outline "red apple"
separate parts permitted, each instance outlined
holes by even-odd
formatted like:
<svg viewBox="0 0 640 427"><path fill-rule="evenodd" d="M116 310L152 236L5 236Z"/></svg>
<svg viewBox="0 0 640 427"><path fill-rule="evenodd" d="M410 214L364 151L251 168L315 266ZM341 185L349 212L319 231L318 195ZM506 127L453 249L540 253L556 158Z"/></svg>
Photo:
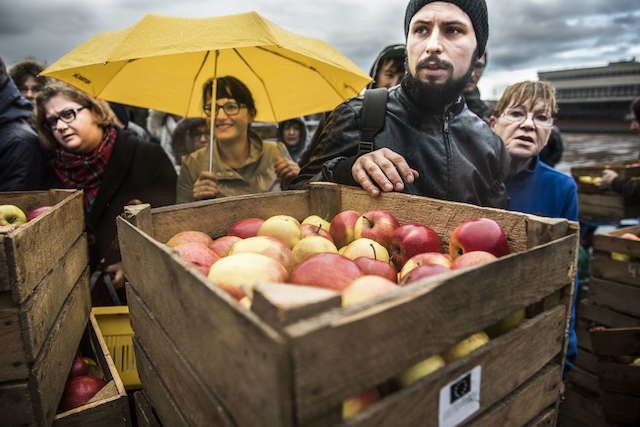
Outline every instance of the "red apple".
<svg viewBox="0 0 640 427"><path fill-rule="evenodd" d="M325 238L334 243L334 240L330 233L321 227L317 225L313 225L308 223L302 223L300 226L301 238L317 235Z"/></svg>
<svg viewBox="0 0 640 427"><path fill-rule="evenodd" d="M311 256L297 266L290 275L290 283L296 284L320 287L335 290L340 292L348 286L355 279L363 275L362 271L359 268L352 260L338 254L332 253L318 253Z"/></svg>
<svg viewBox="0 0 640 427"><path fill-rule="evenodd" d="M236 242L242 240L240 237L227 235L226 236L222 236L214 240L208 247L215 252L221 257L228 255L231 248Z"/></svg>
<svg viewBox="0 0 640 427"><path fill-rule="evenodd" d="M209 235L205 233L200 231L195 231L189 230L180 232L172 236L167 242L167 246L172 247L185 243L198 242L208 246L214 241Z"/></svg>
<svg viewBox="0 0 640 427"><path fill-rule="evenodd" d="M401 285L405 285L416 281L423 278L428 277L434 276L439 274L451 271L451 269L439 264L425 264L414 268L405 275L404 275L399 283Z"/></svg>
<svg viewBox="0 0 640 427"><path fill-rule="evenodd" d="M399 273L398 278L398 283L403 282L404 277L414 269L422 265L426 265L437 264L450 269L451 263L450 255L437 252L427 252L425 253L415 255L406 261Z"/></svg>
<svg viewBox="0 0 640 427"><path fill-rule="evenodd" d="M326 220L318 215L311 215L307 217L301 222L301 225L305 224L309 224L320 228L326 231L327 232L329 232L330 226L330 222Z"/></svg>
<svg viewBox="0 0 640 427"><path fill-rule="evenodd" d="M208 275L209 280L238 300L241 300L245 295L245 290L250 297L254 285L259 282L286 282L288 275L287 270L277 261L265 255L246 252L248 253L239 253L220 258L211 268Z"/></svg>
<svg viewBox="0 0 640 427"><path fill-rule="evenodd" d="M200 242L189 242L187 243L180 244L172 248L180 255L180 257L194 266L199 271L206 276L208 275L210 267L221 258L212 249Z"/></svg>
<svg viewBox="0 0 640 427"><path fill-rule="evenodd" d="M46 206L41 206L30 211L27 215L27 222L32 220L41 215L49 211L53 208L53 206L45 205Z"/></svg>
<svg viewBox="0 0 640 427"><path fill-rule="evenodd" d="M333 238L334 242L338 248L344 247L355 239L354 232L355 225L360 215L359 213L353 210L346 210L335 215L330 224L330 233Z"/></svg>
<svg viewBox="0 0 640 427"><path fill-rule="evenodd" d="M226 235L241 237L239 238L247 238L256 236L259 229L264 220L260 218L247 218L238 221L231 225Z"/></svg>
<svg viewBox="0 0 640 427"><path fill-rule="evenodd" d="M391 237L391 247L390 249L391 259L397 269L401 269L402 267L409 258L420 253L431 252L441 252L441 241L437 233L429 227L419 224L405 224L395 229Z"/></svg>
<svg viewBox="0 0 640 427"><path fill-rule="evenodd" d="M342 306L349 306L391 291L398 289L398 285L393 281L377 275L364 275L352 281L342 292Z"/></svg>
<svg viewBox="0 0 640 427"><path fill-rule="evenodd" d="M364 256L374 259L381 260L386 262L390 261L389 253L383 245L369 238L358 238L346 246L341 253L344 256L350 259L354 260L359 257Z"/></svg>
<svg viewBox="0 0 640 427"><path fill-rule="evenodd" d="M372 210L366 212L359 217L355 225L354 230L355 239L362 238L369 238L376 241L389 250L391 247L391 237L394 231L399 225L398 221L390 212L383 210Z"/></svg>
<svg viewBox="0 0 640 427"><path fill-rule="evenodd" d="M455 259L453 261L451 265L451 270L474 266L488 263L497 259L497 257L491 253L484 251L469 251L471 252L466 252Z"/></svg>
<svg viewBox="0 0 640 427"><path fill-rule="evenodd" d="M257 236L243 239L242 239L234 244L228 254L231 255L241 253L258 253L272 258L284 266L287 271L290 272L295 263L291 249L279 240L273 237L267 236Z"/></svg>
<svg viewBox="0 0 640 427"><path fill-rule="evenodd" d="M365 275L375 275L383 277L395 283L397 279L397 271L395 267L387 261L377 260L366 256L362 256L353 260L360 269Z"/></svg>
<svg viewBox="0 0 640 427"><path fill-rule="evenodd" d="M449 245L449 254L454 259L466 252L475 251L484 251L489 252L498 257L509 254L509 249L506 237L502 228L496 221L486 218L478 218L463 222L455 229L451 235Z"/></svg>
<svg viewBox="0 0 640 427"><path fill-rule="evenodd" d="M343 420L349 419L369 406L379 400L380 395L377 389L373 388L354 397L348 399L343 402L343 406L342 415Z"/></svg>
<svg viewBox="0 0 640 427"><path fill-rule="evenodd" d="M89 367L85 359L78 353L74 359L69 373L68 378L84 375L88 375Z"/></svg>
<svg viewBox="0 0 640 427"><path fill-rule="evenodd" d="M60 409L62 412L70 410L86 404L106 383L104 380L83 375L71 378L68 380L65 386L62 399L60 403Z"/></svg>

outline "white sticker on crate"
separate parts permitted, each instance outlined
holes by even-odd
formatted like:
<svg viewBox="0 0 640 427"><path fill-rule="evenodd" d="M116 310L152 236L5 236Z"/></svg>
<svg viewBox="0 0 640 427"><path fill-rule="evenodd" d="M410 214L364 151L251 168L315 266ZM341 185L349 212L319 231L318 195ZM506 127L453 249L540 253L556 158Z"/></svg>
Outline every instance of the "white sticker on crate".
<svg viewBox="0 0 640 427"><path fill-rule="evenodd" d="M480 402L481 366L477 366L470 371L462 375L442 388L440 392L439 405L439 427L455 427L475 412L479 410Z"/></svg>

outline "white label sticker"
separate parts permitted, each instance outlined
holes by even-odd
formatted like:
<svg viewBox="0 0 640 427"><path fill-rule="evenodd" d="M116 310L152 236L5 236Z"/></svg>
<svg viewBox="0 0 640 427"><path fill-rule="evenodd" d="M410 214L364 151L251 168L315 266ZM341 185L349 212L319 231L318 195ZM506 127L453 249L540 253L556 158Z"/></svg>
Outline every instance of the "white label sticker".
<svg viewBox="0 0 640 427"><path fill-rule="evenodd" d="M456 426L480 409L481 366L477 366L470 371L462 375L441 389L439 401L439 427L452 427Z"/></svg>

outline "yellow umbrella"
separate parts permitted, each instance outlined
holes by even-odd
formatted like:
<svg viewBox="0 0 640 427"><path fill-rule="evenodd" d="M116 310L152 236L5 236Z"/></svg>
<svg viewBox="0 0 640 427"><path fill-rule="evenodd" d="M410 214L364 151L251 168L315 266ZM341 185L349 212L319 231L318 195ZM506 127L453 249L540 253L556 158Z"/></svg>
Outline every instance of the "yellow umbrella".
<svg viewBox="0 0 640 427"><path fill-rule="evenodd" d="M265 19L255 12L208 18L180 18L148 15L128 29L101 34L79 46L48 67L42 74L67 82L97 98L146 108L150 108L183 116L202 116L202 85L210 77L231 75L245 83L253 95L258 112L256 120L274 122L294 117L330 110L349 97L357 96L370 80L369 76L338 51L323 41L290 32Z"/></svg>

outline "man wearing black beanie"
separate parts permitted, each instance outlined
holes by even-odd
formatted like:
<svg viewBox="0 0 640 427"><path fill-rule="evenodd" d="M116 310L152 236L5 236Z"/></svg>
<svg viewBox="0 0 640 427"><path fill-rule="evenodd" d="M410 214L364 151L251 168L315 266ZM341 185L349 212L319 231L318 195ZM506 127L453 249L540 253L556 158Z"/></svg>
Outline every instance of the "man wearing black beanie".
<svg viewBox="0 0 640 427"><path fill-rule="evenodd" d="M509 157L502 142L480 118L468 109L461 94L473 71L472 65L485 50L488 34L488 16L485 0L428 1L424 0L410 0L406 8L404 26L407 53L406 72L400 85L389 89L386 104L381 106L385 113L383 127L373 138L373 148L365 151L366 144L361 144L363 113L363 97L352 98L336 108L328 118L299 175L288 188L304 188L310 180L322 180L363 187L372 196L394 191L486 206L506 208L507 198L504 183L509 167ZM374 113L368 110L367 117Z"/></svg>

